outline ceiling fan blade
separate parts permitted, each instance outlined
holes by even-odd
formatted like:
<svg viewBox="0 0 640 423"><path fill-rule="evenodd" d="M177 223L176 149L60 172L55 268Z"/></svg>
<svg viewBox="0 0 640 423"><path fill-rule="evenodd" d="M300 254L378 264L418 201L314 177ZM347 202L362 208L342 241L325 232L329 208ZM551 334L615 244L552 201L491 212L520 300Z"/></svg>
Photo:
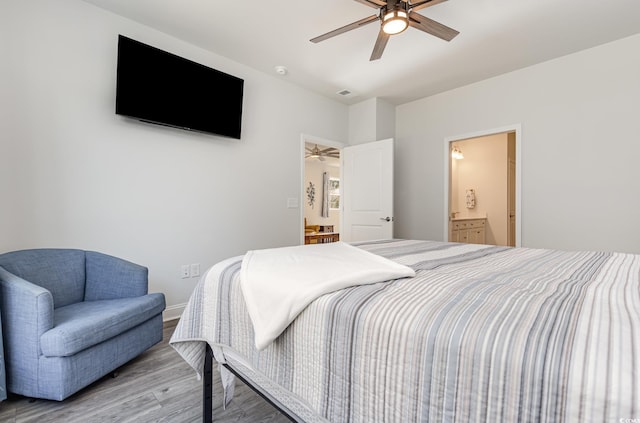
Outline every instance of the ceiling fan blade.
<svg viewBox="0 0 640 423"><path fill-rule="evenodd" d="M409 9L412 10L419 10L428 7L436 5L443 2L448 1L446 0L421 0L409 4ZM402 0L406 2L408 0Z"/></svg>
<svg viewBox="0 0 640 423"><path fill-rule="evenodd" d="M379 20L378 15L373 15L368 17L334 30L324 34L311 39L310 41L316 43L323 41L327 39L343 33L360 27L373 22Z"/></svg>
<svg viewBox="0 0 640 423"><path fill-rule="evenodd" d="M459 32L449 27L442 24L412 11L409 15L409 25L446 41L450 41L459 34Z"/></svg>
<svg viewBox="0 0 640 423"><path fill-rule="evenodd" d="M390 37L390 35L384 32L381 27L375 45L370 58L370 61L376 60L380 59L382 55L388 41Z"/></svg>
<svg viewBox="0 0 640 423"><path fill-rule="evenodd" d="M386 1L380 0L354 0L358 2L377 9L383 6L386 6Z"/></svg>

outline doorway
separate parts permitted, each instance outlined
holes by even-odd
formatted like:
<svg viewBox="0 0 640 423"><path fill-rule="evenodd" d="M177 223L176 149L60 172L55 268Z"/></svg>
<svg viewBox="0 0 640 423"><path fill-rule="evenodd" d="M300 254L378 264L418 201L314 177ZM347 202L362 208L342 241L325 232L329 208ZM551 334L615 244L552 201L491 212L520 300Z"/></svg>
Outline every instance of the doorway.
<svg viewBox="0 0 640 423"><path fill-rule="evenodd" d="M305 222L305 207L312 201L314 210L318 196L323 196L322 191L317 189L317 183L309 185L309 181L305 182L305 172L312 162L307 162L308 146L313 145L310 152L315 152L315 144L321 150L320 146L331 147L339 150L340 161L339 180L329 181L330 188L338 188L333 192L334 196L335 213L339 213L339 224L328 224L333 231L339 233L331 239L350 242L377 239L389 239L393 237L393 155L394 143L393 138L353 145L348 145L307 136L303 134L301 138L301 173L300 198L307 202L300 209L300 243L304 243L306 239L305 232L306 226L315 226L311 230L327 228L314 228L325 224L315 222L316 217Z"/></svg>
<svg viewBox="0 0 640 423"><path fill-rule="evenodd" d="M339 241L339 236L341 220L340 183L342 177L341 162L341 151L344 145L340 143L302 134L301 140L301 177L302 185L300 214L301 244L331 242Z"/></svg>
<svg viewBox="0 0 640 423"><path fill-rule="evenodd" d="M513 126L447 138L445 142L445 230L444 241L513 246L521 246L520 225L520 208L521 188L520 179L521 136L519 124Z"/></svg>

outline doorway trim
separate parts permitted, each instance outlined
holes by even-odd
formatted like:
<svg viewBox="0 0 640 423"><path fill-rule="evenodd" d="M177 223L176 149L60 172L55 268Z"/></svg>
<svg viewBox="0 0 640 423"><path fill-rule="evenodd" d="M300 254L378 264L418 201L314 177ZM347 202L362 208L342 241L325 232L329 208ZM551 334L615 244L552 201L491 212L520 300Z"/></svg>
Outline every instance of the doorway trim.
<svg viewBox="0 0 640 423"><path fill-rule="evenodd" d="M444 141L444 209L443 213L444 231L444 240L448 241L449 227L450 189L450 162L451 158L450 151L450 147L451 143L459 141L510 132L515 132L516 156L516 222L515 226L516 232L515 247L522 247L521 220L521 211L522 186L521 181L522 159L522 136L521 123L511 125L492 129L482 130L476 132L446 137Z"/></svg>
<svg viewBox="0 0 640 423"><path fill-rule="evenodd" d="M299 203L299 220L298 224L299 232L299 241L300 245L303 245L305 240L304 226L305 196L305 149L306 143L310 143L317 144L329 147L333 147L341 150L347 145L344 143L327 139L303 133L301 134L299 152L300 162ZM342 173L343 169L342 162L342 153L340 156L340 178L342 181ZM340 224L342 227L343 212L340 215Z"/></svg>

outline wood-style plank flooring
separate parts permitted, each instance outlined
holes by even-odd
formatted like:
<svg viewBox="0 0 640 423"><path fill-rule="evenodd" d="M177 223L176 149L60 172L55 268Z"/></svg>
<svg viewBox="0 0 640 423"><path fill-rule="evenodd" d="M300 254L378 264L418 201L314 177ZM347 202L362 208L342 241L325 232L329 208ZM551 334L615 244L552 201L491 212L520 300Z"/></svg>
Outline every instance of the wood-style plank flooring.
<svg viewBox="0 0 640 423"><path fill-rule="evenodd" d="M117 377L107 376L61 402L38 399L34 400L15 395L0 403L0 423L40 423L53 422L76 423L103 422L179 422L202 422L202 386L193 370L168 343L178 320L165 322L163 341L119 369ZM290 421L242 383L237 380L234 398L225 411L221 403L222 391L218 372L214 369L213 421L223 423L256 423L260 422L281 423Z"/></svg>

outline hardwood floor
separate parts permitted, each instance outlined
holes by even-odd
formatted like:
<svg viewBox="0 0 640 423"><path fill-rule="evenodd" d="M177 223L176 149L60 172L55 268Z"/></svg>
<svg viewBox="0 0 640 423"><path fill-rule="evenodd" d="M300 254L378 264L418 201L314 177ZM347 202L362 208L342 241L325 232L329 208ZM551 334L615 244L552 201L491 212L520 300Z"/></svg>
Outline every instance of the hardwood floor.
<svg viewBox="0 0 640 423"><path fill-rule="evenodd" d="M119 369L117 377L107 376L61 402L13 396L0 404L0 422L8 423L49 422L79 423L98 422L176 422L202 422L202 386L193 369L167 344L178 320L165 322L163 341ZM225 411L221 407L222 390L218 373L214 370L213 421L223 423L290 422L287 418L273 408L244 384L237 380L234 398Z"/></svg>

